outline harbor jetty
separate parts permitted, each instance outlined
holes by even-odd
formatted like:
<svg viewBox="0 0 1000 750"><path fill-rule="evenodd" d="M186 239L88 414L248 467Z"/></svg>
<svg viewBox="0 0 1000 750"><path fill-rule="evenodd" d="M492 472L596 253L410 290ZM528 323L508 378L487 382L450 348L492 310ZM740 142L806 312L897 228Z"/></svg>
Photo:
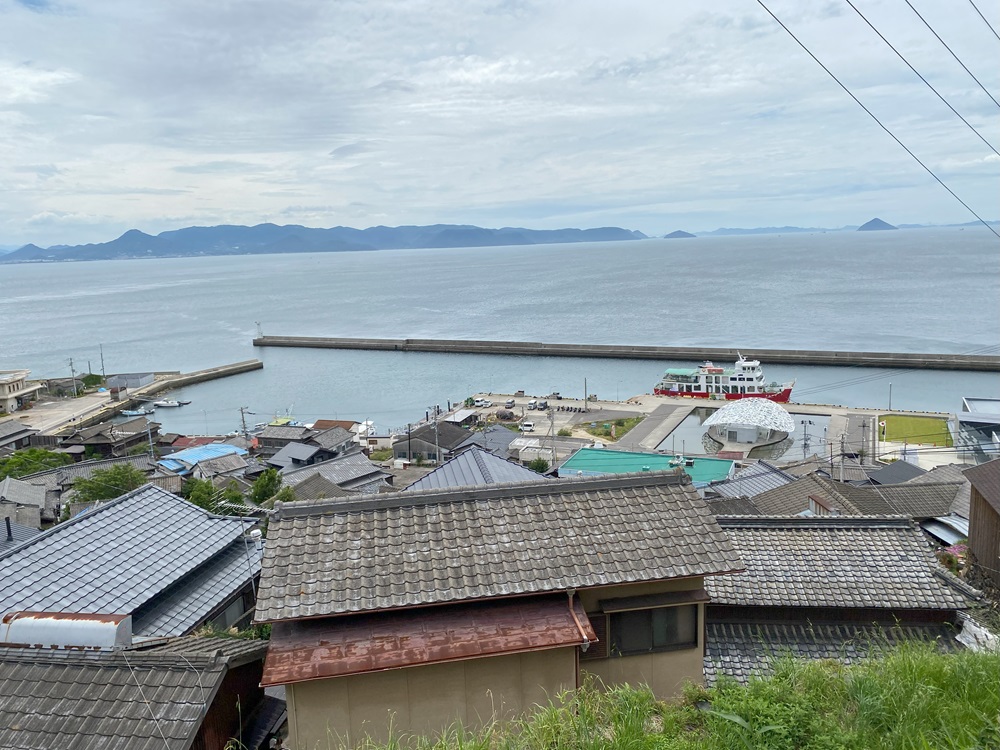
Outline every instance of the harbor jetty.
<svg viewBox="0 0 1000 750"><path fill-rule="evenodd" d="M934 353L912 353L763 349L752 347L743 348L606 345L511 341L312 337L302 336L261 336L253 339L253 345L259 347L293 347L418 352L630 359L647 359L669 361L735 360L740 351L766 363L836 366L854 366L888 368L958 370L1000 372L1000 356L987 355Z"/></svg>

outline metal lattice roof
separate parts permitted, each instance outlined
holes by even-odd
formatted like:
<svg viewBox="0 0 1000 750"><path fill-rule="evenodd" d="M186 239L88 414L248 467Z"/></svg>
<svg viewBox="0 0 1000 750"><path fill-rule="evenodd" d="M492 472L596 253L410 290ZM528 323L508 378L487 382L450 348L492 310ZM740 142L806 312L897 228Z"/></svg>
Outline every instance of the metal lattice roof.
<svg viewBox="0 0 1000 750"><path fill-rule="evenodd" d="M795 424L789 413L777 403L765 398L744 398L735 401L721 408L704 422L703 426L739 424L759 427L789 433L793 432Z"/></svg>

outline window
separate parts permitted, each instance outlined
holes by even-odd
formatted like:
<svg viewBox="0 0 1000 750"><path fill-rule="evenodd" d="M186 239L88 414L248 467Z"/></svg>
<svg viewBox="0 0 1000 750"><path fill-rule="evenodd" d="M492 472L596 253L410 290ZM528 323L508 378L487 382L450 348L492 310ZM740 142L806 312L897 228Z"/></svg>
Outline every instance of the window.
<svg viewBox="0 0 1000 750"><path fill-rule="evenodd" d="M631 655L652 652L689 648L697 646L697 605L688 605L614 613L610 615L611 635L611 652L615 655Z"/></svg>

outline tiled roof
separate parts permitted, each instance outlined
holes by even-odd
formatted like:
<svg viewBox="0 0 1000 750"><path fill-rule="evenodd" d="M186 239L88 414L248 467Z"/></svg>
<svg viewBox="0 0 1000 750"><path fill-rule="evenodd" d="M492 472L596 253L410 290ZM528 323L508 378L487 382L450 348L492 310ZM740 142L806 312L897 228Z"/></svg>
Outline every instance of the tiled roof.
<svg viewBox="0 0 1000 750"><path fill-rule="evenodd" d="M384 494L370 500L282 504L270 521L256 619L262 622L387 609L722 573L743 568L729 540L692 487L676 475L648 474L553 481L485 488Z"/></svg>
<svg viewBox="0 0 1000 750"><path fill-rule="evenodd" d="M8 502L23 505L31 505L39 507L45 507L45 496L46 492L44 487L10 477L0 480L0 502Z"/></svg>
<svg viewBox="0 0 1000 750"><path fill-rule="evenodd" d="M942 466L935 467L923 474L904 483L908 485L943 482L959 482L960 486L950 508L950 512L967 519L970 514L970 506L971 484L962 471L970 466L963 464L949 464Z"/></svg>
<svg viewBox="0 0 1000 750"><path fill-rule="evenodd" d="M202 589L197 582L211 578L224 568L222 553L239 544L253 519L217 516L150 484L58 525L13 550L0 554L0 614L16 610L73 613L130 614L144 607L155 607L159 596L170 596L178 586L190 586L191 594L214 593L214 588ZM249 567L244 567L243 582L250 580ZM181 609L197 604L188 602ZM179 611L176 620L184 619Z"/></svg>
<svg viewBox="0 0 1000 750"><path fill-rule="evenodd" d="M315 421L312 425L312 429L315 431L319 431L328 430L334 427L339 427L345 430L349 431L359 423L353 420L339 420L321 419Z"/></svg>
<svg viewBox="0 0 1000 750"><path fill-rule="evenodd" d="M191 746L228 670L227 663L238 658L221 639L182 639L170 648L83 654L78 652L54 652L23 648L0 648L0 746L9 750L187 750ZM267 645L263 641L252 644L258 659ZM206 646L199 642L213 640L219 643ZM250 653L240 653L244 663Z"/></svg>
<svg viewBox="0 0 1000 750"><path fill-rule="evenodd" d="M173 453L157 462L162 466L172 471L183 471L204 461L215 459L225 456L236 455L244 455L248 452L236 446L224 443L211 443L205 445L195 446Z"/></svg>
<svg viewBox="0 0 1000 750"><path fill-rule="evenodd" d="M516 462L501 458L478 447L472 446L442 464L430 473L406 487L404 491L410 491L470 486L483 486L501 483L519 483L537 481L543 477Z"/></svg>
<svg viewBox="0 0 1000 750"><path fill-rule="evenodd" d="M309 432L308 428L301 426L269 425L258 435L258 439L295 440L300 440Z"/></svg>
<svg viewBox="0 0 1000 750"><path fill-rule="evenodd" d="M978 491L995 512L1000 513L1000 457L985 463L965 470L964 475Z"/></svg>
<svg viewBox="0 0 1000 750"><path fill-rule="evenodd" d="M466 440L457 447L462 448L469 445L477 445L492 453L506 458L511 444L518 434L500 425L491 425L482 430L476 431L470 434Z"/></svg>
<svg viewBox="0 0 1000 750"><path fill-rule="evenodd" d="M5 518L0 518L0 554L19 545L24 542L36 536L42 532L38 529L16 523ZM8 527L10 532L10 537L8 540Z"/></svg>
<svg viewBox="0 0 1000 750"><path fill-rule="evenodd" d="M903 515L915 518L935 517L948 514L960 487L959 483L944 483L902 484L860 487L831 480L816 474L810 474L777 488L754 496L753 501L763 515L796 515L809 509L809 497L817 497L827 503L831 509L847 515Z"/></svg>
<svg viewBox="0 0 1000 750"><path fill-rule="evenodd" d="M436 436L433 423L424 425L410 432L408 437L412 440L423 440L434 446L436 440L442 451L450 451L468 439L471 432L451 423L442 421L438 423ZM406 442L408 435L404 432L397 436L394 445Z"/></svg>
<svg viewBox="0 0 1000 750"><path fill-rule="evenodd" d="M340 497L357 497L359 493L343 489L319 474L314 474L307 479L294 485L292 489L297 500L313 500Z"/></svg>
<svg viewBox="0 0 1000 750"><path fill-rule="evenodd" d="M329 429L316 432L307 437L309 443L325 449L332 450L340 447L345 443L352 441L353 437L352 433L340 427L335 426Z"/></svg>
<svg viewBox="0 0 1000 750"><path fill-rule="evenodd" d="M414 666L580 645L596 641L597 637L579 601L561 593L551 596L529 597L460 604L395 612L274 624L262 682L265 686Z"/></svg>
<svg viewBox="0 0 1000 750"><path fill-rule="evenodd" d="M948 515L962 486L961 482L924 482L916 484L900 484L881 486L872 490L863 488L867 491L875 491L888 502L896 514L916 518L926 518Z"/></svg>
<svg viewBox="0 0 1000 750"><path fill-rule="evenodd" d="M98 460L84 461L29 475L21 478L23 481L46 485L51 481L54 486L70 484L78 478L90 478L94 471L107 469L122 464L128 464L144 472L150 472L156 469L155 461L148 455L129 456Z"/></svg>
<svg viewBox="0 0 1000 750"><path fill-rule="evenodd" d="M801 460L791 462L783 464L779 468L788 473L800 477L812 473L822 468L828 468L829 464L815 454L814 455Z"/></svg>
<svg viewBox="0 0 1000 750"><path fill-rule="evenodd" d="M0 421L0 441L7 439L11 439L15 436L21 437L27 434L34 434L39 431L21 423L14 419Z"/></svg>
<svg viewBox="0 0 1000 750"><path fill-rule="evenodd" d="M265 461L270 465L279 468L284 468L295 465L295 462L303 462L307 461L317 454L321 452L323 448L298 442L289 442L270 458Z"/></svg>
<svg viewBox="0 0 1000 750"><path fill-rule="evenodd" d="M706 646L704 665L706 683L711 687L723 674L745 684L753 676L770 675L774 660L787 656L803 659L834 659L847 665L878 655L884 650L904 641L934 641L942 651L952 652L962 648L955 639L956 630L948 625L926 625L884 626L873 623L827 624L795 623L763 623L759 624L710 622L706 628Z"/></svg>
<svg viewBox="0 0 1000 750"><path fill-rule="evenodd" d="M337 485L351 490L360 481L369 481L389 476L376 466L363 453L351 453L339 457L288 472L282 475L283 482L287 485L294 486L314 475L318 474Z"/></svg>
<svg viewBox="0 0 1000 750"><path fill-rule="evenodd" d="M731 478L721 482L713 483L706 487L706 492L712 492L725 497L752 497L795 481L796 476L785 471L765 461L758 462L739 471Z"/></svg>
<svg viewBox="0 0 1000 750"><path fill-rule="evenodd" d="M760 511L756 506L751 499L742 497L730 497L712 498L705 498L710 511L713 515L720 516L742 516L747 515L754 516L761 515Z"/></svg>
<svg viewBox="0 0 1000 750"><path fill-rule="evenodd" d="M746 568L745 573L706 579L705 586L714 604L754 606L956 610L967 608L966 600L934 573L942 568L934 560L921 531L911 520L899 518L856 518L826 516L797 518L720 518L719 523L729 535Z"/></svg>

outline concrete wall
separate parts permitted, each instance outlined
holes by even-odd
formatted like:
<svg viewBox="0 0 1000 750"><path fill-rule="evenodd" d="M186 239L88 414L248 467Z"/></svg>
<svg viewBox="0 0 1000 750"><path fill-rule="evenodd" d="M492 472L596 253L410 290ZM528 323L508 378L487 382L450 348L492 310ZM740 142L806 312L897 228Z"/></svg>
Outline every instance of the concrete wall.
<svg viewBox="0 0 1000 750"><path fill-rule="evenodd" d="M671 699L677 697L686 681L703 684L703 668L705 608L704 604L698 604L698 642L694 648L627 656L612 656L606 659L585 660L580 663L581 678L588 674L596 677L606 686L628 684L636 686L647 685L659 699ZM657 583L610 587L577 592L587 613L600 612L598 601L603 600L670 592L693 591L703 588L703 577Z"/></svg>
<svg viewBox="0 0 1000 750"><path fill-rule="evenodd" d="M367 734L383 742L388 736L390 724L394 732L429 734L438 732L457 721L469 728L482 726L494 717L507 718L526 711L533 705L546 703L562 692L576 686L577 648L571 647L505 656L501 656L289 684L286 690L289 719L289 746L295 750L336 749L344 741L356 743Z"/></svg>

